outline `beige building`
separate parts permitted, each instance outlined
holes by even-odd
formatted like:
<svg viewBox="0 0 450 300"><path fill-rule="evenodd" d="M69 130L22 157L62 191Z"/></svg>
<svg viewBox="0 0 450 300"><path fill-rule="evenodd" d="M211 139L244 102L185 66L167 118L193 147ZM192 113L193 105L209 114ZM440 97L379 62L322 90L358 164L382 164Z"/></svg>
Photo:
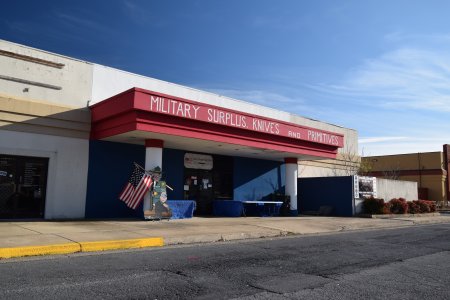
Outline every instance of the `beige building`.
<svg viewBox="0 0 450 300"><path fill-rule="evenodd" d="M450 145L444 145L443 152L438 152L416 153L392 155L380 156L370 156L362 158L363 165L367 167L368 175L382 178L403 180L408 181L414 181L418 183L419 195L419 199L433 200L439 203L448 205L449 195L449 178L448 178L450 151Z"/></svg>

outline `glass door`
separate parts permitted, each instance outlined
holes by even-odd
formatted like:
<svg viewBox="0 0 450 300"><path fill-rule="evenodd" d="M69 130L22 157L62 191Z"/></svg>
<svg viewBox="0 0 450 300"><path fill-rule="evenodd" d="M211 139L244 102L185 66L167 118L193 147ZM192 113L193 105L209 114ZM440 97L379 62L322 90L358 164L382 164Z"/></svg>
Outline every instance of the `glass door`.
<svg viewBox="0 0 450 300"><path fill-rule="evenodd" d="M185 194L183 198L196 201L196 206L195 215L211 215L212 213L213 189L212 172L208 170L192 169L185 169L185 181L184 185L185 189Z"/></svg>
<svg viewBox="0 0 450 300"><path fill-rule="evenodd" d="M17 218L43 218L45 207L45 196L47 180L48 164L48 158L29 157L8 155L0 155L0 218L4 219Z"/></svg>

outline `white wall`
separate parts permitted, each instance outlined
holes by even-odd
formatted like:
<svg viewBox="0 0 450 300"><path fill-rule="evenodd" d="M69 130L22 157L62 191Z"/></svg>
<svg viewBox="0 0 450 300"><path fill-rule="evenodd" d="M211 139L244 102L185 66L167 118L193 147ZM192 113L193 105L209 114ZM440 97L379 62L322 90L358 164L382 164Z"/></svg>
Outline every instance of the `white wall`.
<svg viewBox="0 0 450 300"><path fill-rule="evenodd" d="M343 134L345 135L345 149L358 154L357 132L354 130L314 120L296 115L290 113L227 97L200 90L139 75L100 65L94 64L93 71L92 103L96 103L106 99L119 93L134 87L137 87L203 103L250 113L287 122Z"/></svg>
<svg viewBox="0 0 450 300"><path fill-rule="evenodd" d="M298 175L299 173L299 177L325 177L341 175L341 174L336 174L336 171L334 170L330 167L310 166L306 165L302 165L302 163L300 160L300 165L298 166L299 170Z"/></svg>
<svg viewBox="0 0 450 300"><path fill-rule="evenodd" d="M0 153L5 154L25 156L49 157L49 164L45 208L45 219L66 218L85 218L85 210L88 164L89 142L88 140L19 132L0 130Z"/></svg>
<svg viewBox="0 0 450 300"><path fill-rule="evenodd" d="M138 87L180 97L191 100L241 111L250 111L254 114L297 124L344 134L348 137L353 147L358 146L353 143L357 134L356 131L339 126L322 122L282 111L192 88L96 64L91 63L30 47L6 41L0 39L0 49L36 58L64 64L64 67L60 69L22 60L4 56L0 56L0 64L2 71L2 75L34 81L61 87L61 91L4 80L0 80L0 93L36 100L45 100L51 102L78 107L86 107L88 99L92 105L133 87ZM29 87L28 93L23 91L24 87Z"/></svg>
<svg viewBox="0 0 450 300"><path fill-rule="evenodd" d="M0 93L25 99L46 101L76 107L74 108L86 107L88 102L92 105L133 87L138 87L209 104L245 112L250 111L254 114L287 122L343 134L345 135L345 148L341 150L358 153L357 138L357 131L299 116L288 112L282 111L188 87L116 69L83 61L6 41L0 39L0 49L36 58L64 64L64 68L60 69L22 60L4 56L0 56L1 75L59 86L62 90L57 90L0 79ZM29 88L27 92L23 92L25 88Z"/></svg>
<svg viewBox="0 0 450 300"><path fill-rule="evenodd" d="M62 87L61 91L0 79L0 93L25 99L46 101L63 105L73 106L77 108L86 107L88 102L92 105L133 87L138 87L209 104L245 112L250 111L254 114L300 125L343 134L345 135L345 148L339 151L347 151L358 153L357 132L354 130L300 116L286 112L243 101L148 77L143 76L112 68L83 61L6 41L0 39L0 49L57 63L61 63L65 65L61 70L56 68L4 56L0 56L1 75L49 84ZM28 88L28 92L24 92L24 88Z"/></svg>
<svg viewBox="0 0 450 300"><path fill-rule="evenodd" d="M87 106L87 102L91 97L92 75L92 64L86 62L13 43L2 40L0 40L0 49L6 51L41 59L56 63L61 63L65 65L61 69L15 58L0 55L0 63L1 75L61 87L59 90L28 84L15 82L10 80L0 79L0 93L11 96L16 96L24 99L39 100L71 106L78 108ZM28 91L23 90L28 87Z"/></svg>
<svg viewBox="0 0 450 300"><path fill-rule="evenodd" d="M266 107L171 83L95 64L0 40L0 49L66 65L60 69L0 55L1 75L28 80L61 87L61 90L52 89L0 79L0 93L34 101L44 101L77 108L86 107L88 100L91 105L134 87L138 87L216 106L229 108L300 125L345 134L345 148L339 151L358 152L356 131ZM0 130L0 154L32 155L50 158L47 198L45 218L73 218L84 217L88 159L88 140ZM330 168L308 166L305 171L299 170L299 177L330 175Z"/></svg>
<svg viewBox="0 0 450 300"><path fill-rule="evenodd" d="M394 198L404 198L409 201L416 200L418 199L418 195L417 182L406 181L398 180L391 180L387 179L377 178L377 198L383 198L386 202Z"/></svg>

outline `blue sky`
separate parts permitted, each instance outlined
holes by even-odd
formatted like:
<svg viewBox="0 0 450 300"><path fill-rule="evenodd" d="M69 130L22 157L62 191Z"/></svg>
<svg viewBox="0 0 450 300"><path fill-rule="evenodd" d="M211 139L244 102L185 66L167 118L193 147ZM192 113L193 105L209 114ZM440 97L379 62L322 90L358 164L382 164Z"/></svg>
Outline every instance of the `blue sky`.
<svg viewBox="0 0 450 300"><path fill-rule="evenodd" d="M358 130L360 139L359 151L367 155L442 151L442 145L450 141L450 1L427 0L392 1L274 0L183 0L137 1L133 0L85 1L26 1L17 0L4 2L0 11L0 38L42 49L160 79L214 92Z"/></svg>

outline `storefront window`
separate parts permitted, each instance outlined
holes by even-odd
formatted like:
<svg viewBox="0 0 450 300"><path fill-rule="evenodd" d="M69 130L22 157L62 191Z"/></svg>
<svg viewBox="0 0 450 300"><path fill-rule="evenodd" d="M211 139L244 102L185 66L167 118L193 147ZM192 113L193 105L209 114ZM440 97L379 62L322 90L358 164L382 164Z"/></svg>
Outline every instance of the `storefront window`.
<svg viewBox="0 0 450 300"><path fill-rule="evenodd" d="M7 155L0 155L0 218L44 218L45 196L47 180L48 158L27 157Z"/></svg>

